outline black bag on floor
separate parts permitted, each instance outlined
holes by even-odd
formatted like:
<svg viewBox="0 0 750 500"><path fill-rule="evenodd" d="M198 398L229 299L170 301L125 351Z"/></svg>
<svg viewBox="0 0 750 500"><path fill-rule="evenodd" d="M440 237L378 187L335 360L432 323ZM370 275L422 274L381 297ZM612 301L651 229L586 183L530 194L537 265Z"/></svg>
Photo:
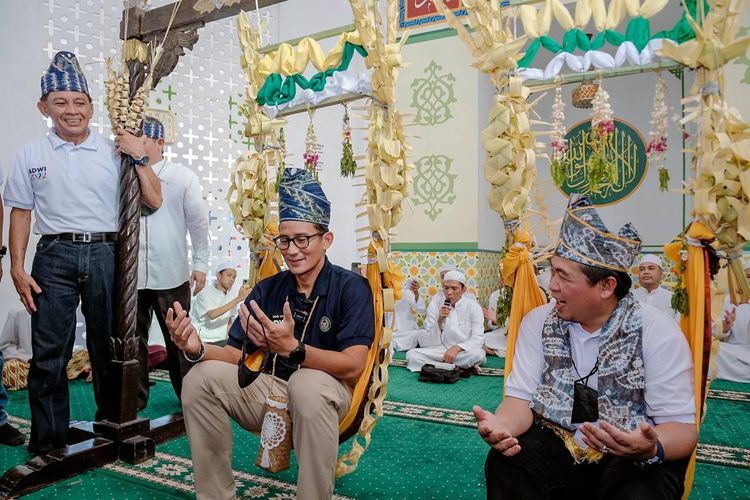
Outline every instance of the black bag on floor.
<svg viewBox="0 0 750 500"><path fill-rule="evenodd" d="M449 370L438 368L431 364L425 364L421 369L419 375L418 380L423 382L438 383L444 383L451 384L457 382L460 378L460 373L459 368L455 367L453 369Z"/></svg>

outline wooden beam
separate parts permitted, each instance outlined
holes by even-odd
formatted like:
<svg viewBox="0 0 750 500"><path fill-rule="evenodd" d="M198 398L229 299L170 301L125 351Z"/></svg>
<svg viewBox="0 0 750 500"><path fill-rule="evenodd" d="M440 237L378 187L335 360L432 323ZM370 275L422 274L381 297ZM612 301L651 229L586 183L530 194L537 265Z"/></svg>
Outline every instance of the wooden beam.
<svg viewBox="0 0 750 500"><path fill-rule="evenodd" d="M570 73L557 77L541 80L536 80L530 79L525 81L524 85L532 90L532 92L537 92L560 85L564 85L578 83L584 80L591 80L604 79L616 77L663 70L668 71L680 70L684 67L681 64L670 60L665 61L635 66L626 66L609 69L596 70L579 73Z"/></svg>
<svg viewBox="0 0 750 500"><path fill-rule="evenodd" d="M281 110L277 113L276 118L286 117L292 115L322 108L346 103L363 99L371 98L369 95L363 94L348 93L327 98L314 105L310 104L303 104Z"/></svg>
<svg viewBox="0 0 750 500"><path fill-rule="evenodd" d="M175 2L164 6L146 11L135 8L123 11L120 32L120 39L124 38L124 20L127 14L129 21L127 38L142 38L149 35L157 34L166 30L167 25L174 9ZM209 13L200 13L192 8L197 0L183 0L177 12L171 29L177 30L181 27L199 24L204 24L237 15L241 11L250 11L255 10L256 0L241 0L239 3L213 10ZM284 2L287 0L257 0L258 7L263 8Z"/></svg>

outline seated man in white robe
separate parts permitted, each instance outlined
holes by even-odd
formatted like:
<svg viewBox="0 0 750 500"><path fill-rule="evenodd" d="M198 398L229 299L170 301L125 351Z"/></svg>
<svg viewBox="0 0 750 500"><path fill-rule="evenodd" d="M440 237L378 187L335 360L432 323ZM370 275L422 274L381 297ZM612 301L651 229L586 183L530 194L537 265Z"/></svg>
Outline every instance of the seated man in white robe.
<svg viewBox="0 0 750 500"><path fill-rule="evenodd" d="M488 329L485 333L484 348L487 354L504 357L506 352L507 332L507 321L502 321L502 324L498 324L497 313L498 303L504 289L504 281L501 273L499 280L499 288L491 293L488 300L488 307L483 309L484 317L487 322Z"/></svg>
<svg viewBox="0 0 750 500"><path fill-rule="evenodd" d="M633 289L633 294L637 300L655 307L674 317L676 313L671 307L672 292L660 286L663 276L663 263L659 256L652 254L646 254L642 256L639 266L638 278L640 287Z"/></svg>
<svg viewBox="0 0 750 500"><path fill-rule="evenodd" d="M430 304L434 301L440 304L444 303L445 297L444 292L442 288L444 282L444 278L447 273L451 271L458 271L458 268L454 265L450 264L446 264L440 267L438 271L440 275L440 286L437 290L436 294L430 299Z"/></svg>
<svg viewBox="0 0 750 500"><path fill-rule="evenodd" d="M405 351L417 347L418 343L418 333L420 329L417 323L417 314L423 314L426 310L424 300L419 291L420 285L417 280L413 279L404 283L402 298L396 302L394 307L395 321L391 345L394 351Z"/></svg>
<svg viewBox="0 0 750 500"><path fill-rule="evenodd" d="M482 309L477 300L465 297L466 287L464 274L457 271L451 271L445 274L443 289L445 298L443 303L432 300L428 309L424 332L420 334L418 340L420 347L407 351L407 368L413 372L420 371L423 365L436 362L442 362L455 365L459 368L477 370L479 365L485 361L486 354L483 348L484 340L484 326Z"/></svg>
<svg viewBox="0 0 750 500"><path fill-rule="evenodd" d="M750 382L750 302L736 306L729 304L724 313L723 324L723 334L717 355L714 357L716 378L739 382ZM750 282L750 264L745 265L745 274ZM713 371L709 370L709 377Z"/></svg>

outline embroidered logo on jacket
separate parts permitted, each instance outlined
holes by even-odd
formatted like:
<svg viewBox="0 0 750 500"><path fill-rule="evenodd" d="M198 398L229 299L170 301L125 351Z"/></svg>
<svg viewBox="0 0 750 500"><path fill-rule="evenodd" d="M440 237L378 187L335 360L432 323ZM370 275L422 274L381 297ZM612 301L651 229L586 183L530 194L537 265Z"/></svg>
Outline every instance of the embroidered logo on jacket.
<svg viewBox="0 0 750 500"><path fill-rule="evenodd" d="M319 327L321 332L325 333L329 331L331 328L332 324L331 319L324 315L321 319L319 323Z"/></svg>

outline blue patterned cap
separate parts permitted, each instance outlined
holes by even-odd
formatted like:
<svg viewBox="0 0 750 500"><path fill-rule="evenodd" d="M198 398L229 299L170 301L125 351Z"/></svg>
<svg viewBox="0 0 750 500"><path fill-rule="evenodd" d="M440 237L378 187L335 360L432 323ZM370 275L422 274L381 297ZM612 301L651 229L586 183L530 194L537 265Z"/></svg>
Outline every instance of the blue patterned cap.
<svg viewBox="0 0 750 500"><path fill-rule="evenodd" d="M41 77L41 95L42 97L51 92L60 91L65 91L80 92L85 94L90 97L89 91L86 79L75 55L66 51L59 51L53 58L47 70Z"/></svg>
<svg viewBox="0 0 750 500"><path fill-rule="evenodd" d="M283 173L279 189L279 221L301 221L328 226L330 221L330 203L317 180L306 170L298 169L293 174L291 169L286 169Z"/></svg>
<svg viewBox="0 0 750 500"><path fill-rule="evenodd" d="M628 272L641 248L641 238L632 223L625 224L616 235L608 231L589 198L578 194L572 194L561 226L559 240L555 251L556 255L581 264L618 271Z"/></svg>
<svg viewBox="0 0 750 500"><path fill-rule="evenodd" d="M165 132L163 124L155 118L151 117L145 117L143 123L143 132L144 136L151 138L156 140L165 138Z"/></svg>

